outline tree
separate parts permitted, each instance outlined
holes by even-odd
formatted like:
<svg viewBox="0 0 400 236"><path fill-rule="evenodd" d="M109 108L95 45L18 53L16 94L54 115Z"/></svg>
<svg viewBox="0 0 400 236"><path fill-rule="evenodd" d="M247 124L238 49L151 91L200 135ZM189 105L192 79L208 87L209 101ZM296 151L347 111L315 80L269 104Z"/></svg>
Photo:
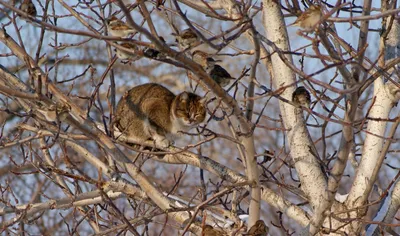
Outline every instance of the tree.
<svg viewBox="0 0 400 236"><path fill-rule="evenodd" d="M37 15L9 2L1 1L3 15L0 35L2 60L0 69L1 173L1 229L9 233L49 234L53 233L111 235L129 232L135 235L180 235L190 232L196 235L211 235L211 231L234 235L245 234L252 226L266 229L260 219L268 226L271 234L320 234L377 235L386 232L396 235L396 213L400 205L400 187L396 160L399 118L397 104L400 98L398 42L400 35L397 1L374 2L366 0L363 4L334 1L319 2L299 1L284 2L265 0L261 2L224 0L208 1L183 0L151 1L34 1ZM129 88L149 81L162 84L177 93L188 89L208 98L209 117L202 126L185 134L167 149L155 148L153 142L135 143L113 127L117 101ZM191 56L194 50L206 51L236 79L223 89ZM108 36L107 19L114 15L132 29L129 37ZM317 23L308 29L286 26L297 17L303 16L317 5ZM171 33L178 34L189 27L199 41L187 48L178 47ZM130 60L122 62L115 55L114 49L133 55ZM298 94L307 95L308 91L313 99L310 105L301 103ZM134 45L129 49L122 47L123 41Z"/></svg>

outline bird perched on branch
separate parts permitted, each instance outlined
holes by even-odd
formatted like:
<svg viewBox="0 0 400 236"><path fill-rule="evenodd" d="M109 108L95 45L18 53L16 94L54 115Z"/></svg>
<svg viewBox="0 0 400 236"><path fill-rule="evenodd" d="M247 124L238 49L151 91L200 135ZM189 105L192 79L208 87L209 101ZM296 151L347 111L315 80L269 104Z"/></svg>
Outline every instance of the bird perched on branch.
<svg viewBox="0 0 400 236"><path fill-rule="evenodd" d="M321 20L323 15L321 10L321 6L319 5L311 5L308 9L303 12L296 20L295 22L289 25L290 26L298 26L308 31L310 31L314 29L319 21Z"/></svg>
<svg viewBox="0 0 400 236"><path fill-rule="evenodd" d="M194 31L192 29L188 28L179 33L180 34L172 33L172 35L176 37L176 40L181 48L186 49L191 47L200 41L198 37Z"/></svg>
<svg viewBox="0 0 400 236"><path fill-rule="evenodd" d="M132 43L131 43L125 42L127 43L122 43L119 45L129 50L133 51L135 52L129 52L122 50L118 48L115 49L117 57L122 60L136 61L137 60L141 58L142 56L138 54L137 53L139 49L138 46Z"/></svg>
<svg viewBox="0 0 400 236"><path fill-rule="evenodd" d="M20 10L33 17L36 17L37 13L36 7L35 6L32 1L33 0L24 0L21 4L19 8Z"/></svg>
<svg viewBox="0 0 400 236"><path fill-rule="evenodd" d="M213 228L213 227L209 225L205 225L203 229L202 235L205 236L225 236L228 235L224 232Z"/></svg>
<svg viewBox="0 0 400 236"><path fill-rule="evenodd" d="M213 69L217 62L221 62L221 60L214 60L208 53L198 50L197 50L192 53L192 57L193 61L197 63L203 67L203 69L207 71L208 73Z"/></svg>
<svg viewBox="0 0 400 236"><path fill-rule="evenodd" d="M119 37L123 37L123 38L128 36L131 34L135 33L136 31L124 22L116 17L114 16L112 16L112 17L105 20L106 22L107 28L109 33L113 36Z"/></svg>
<svg viewBox="0 0 400 236"><path fill-rule="evenodd" d="M144 50L144 55L150 58L156 58L158 59L165 58L165 55L162 55L161 52L155 49L151 48L148 48ZM159 39L161 42L166 43L165 39L164 38L160 36Z"/></svg>
<svg viewBox="0 0 400 236"><path fill-rule="evenodd" d="M216 64L210 71L209 74L212 79L222 87L223 87L227 86L230 82L231 80L235 80L235 78L230 75L224 68L219 65Z"/></svg>
<svg viewBox="0 0 400 236"><path fill-rule="evenodd" d="M293 92L292 97L292 102L299 106L304 106L308 108L310 108L311 98L310 94L304 86L300 86Z"/></svg>
<svg viewBox="0 0 400 236"><path fill-rule="evenodd" d="M70 105L66 104L57 103L55 104L51 104L48 108L44 109L37 109L46 119L46 120L50 122L63 121L67 118L71 109Z"/></svg>
<svg viewBox="0 0 400 236"><path fill-rule="evenodd" d="M197 50L192 53L192 57L193 61L194 61L202 66L205 71L210 75L210 77L222 87L223 87L227 86L230 82L230 80L235 80L224 68L217 64L216 63L221 61L219 60L217 61L212 58L209 54L199 50Z"/></svg>
<svg viewBox="0 0 400 236"><path fill-rule="evenodd" d="M268 228L263 220L258 220L249 230L247 234L244 235L255 236L266 236L268 234L269 230L269 228Z"/></svg>

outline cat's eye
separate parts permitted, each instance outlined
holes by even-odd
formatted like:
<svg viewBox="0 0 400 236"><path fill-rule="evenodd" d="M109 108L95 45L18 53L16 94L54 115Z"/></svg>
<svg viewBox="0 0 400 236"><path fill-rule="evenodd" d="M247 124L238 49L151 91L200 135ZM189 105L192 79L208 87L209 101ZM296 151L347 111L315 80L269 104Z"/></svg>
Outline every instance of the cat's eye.
<svg viewBox="0 0 400 236"><path fill-rule="evenodd" d="M185 114L186 112L187 114L187 109L183 108L177 108L177 112Z"/></svg>

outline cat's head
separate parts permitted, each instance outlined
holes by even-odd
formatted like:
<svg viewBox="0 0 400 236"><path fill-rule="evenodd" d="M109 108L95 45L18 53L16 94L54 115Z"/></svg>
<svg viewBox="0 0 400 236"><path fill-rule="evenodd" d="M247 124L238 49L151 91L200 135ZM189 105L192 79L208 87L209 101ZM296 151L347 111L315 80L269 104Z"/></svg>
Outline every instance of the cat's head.
<svg viewBox="0 0 400 236"><path fill-rule="evenodd" d="M180 126L183 126L187 128L191 128L197 126L205 120L206 116L206 109L205 105L206 97L203 98L193 93L183 92L177 95L173 103L172 109L173 117L179 122Z"/></svg>

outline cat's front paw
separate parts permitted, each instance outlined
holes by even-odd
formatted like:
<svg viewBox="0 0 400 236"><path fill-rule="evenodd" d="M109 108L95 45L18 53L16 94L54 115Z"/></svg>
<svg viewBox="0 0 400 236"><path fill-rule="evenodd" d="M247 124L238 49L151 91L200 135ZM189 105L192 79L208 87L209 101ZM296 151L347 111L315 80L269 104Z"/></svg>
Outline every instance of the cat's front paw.
<svg viewBox="0 0 400 236"><path fill-rule="evenodd" d="M163 148L167 148L169 147L171 143L170 142L167 138L163 137L157 137L159 138L155 138L155 146L158 147Z"/></svg>

